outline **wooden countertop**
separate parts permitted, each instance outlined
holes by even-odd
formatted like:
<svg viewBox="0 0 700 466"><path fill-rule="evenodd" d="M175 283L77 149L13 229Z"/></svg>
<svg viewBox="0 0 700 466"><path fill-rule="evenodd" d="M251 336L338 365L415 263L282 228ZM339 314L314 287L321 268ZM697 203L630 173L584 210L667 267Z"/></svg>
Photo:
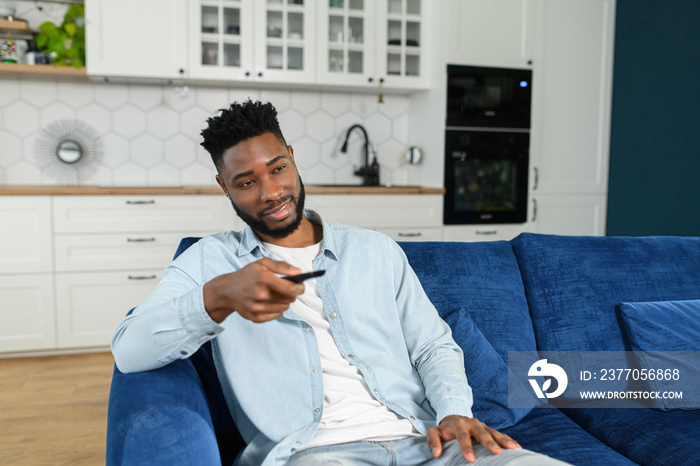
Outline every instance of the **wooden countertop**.
<svg viewBox="0 0 700 466"><path fill-rule="evenodd" d="M162 187L108 187L86 186L0 186L0 195L188 195L199 194L209 195L223 194L219 186ZM444 194L444 188L432 188L412 186L408 187L390 187L336 186L310 186L305 186L306 194Z"/></svg>

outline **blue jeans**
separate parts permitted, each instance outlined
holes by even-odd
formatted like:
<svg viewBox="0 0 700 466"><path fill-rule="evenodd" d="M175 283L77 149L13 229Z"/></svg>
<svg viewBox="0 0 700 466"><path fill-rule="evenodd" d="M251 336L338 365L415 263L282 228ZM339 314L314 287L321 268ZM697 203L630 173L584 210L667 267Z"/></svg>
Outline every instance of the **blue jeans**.
<svg viewBox="0 0 700 466"><path fill-rule="evenodd" d="M443 444L443 454L438 458L433 458L425 437L414 437L401 440L385 442L374 442L364 441L328 446L315 447L293 454L286 466L353 466L357 465L380 466L412 466L467 465L472 464L476 466L516 465L521 466L551 466L568 464L531 451L522 449L512 450L504 449L502 454L495 455L478 443L474 442L474 451L477 459L476 463L468 463L463 456L456 440Z"/></svg>

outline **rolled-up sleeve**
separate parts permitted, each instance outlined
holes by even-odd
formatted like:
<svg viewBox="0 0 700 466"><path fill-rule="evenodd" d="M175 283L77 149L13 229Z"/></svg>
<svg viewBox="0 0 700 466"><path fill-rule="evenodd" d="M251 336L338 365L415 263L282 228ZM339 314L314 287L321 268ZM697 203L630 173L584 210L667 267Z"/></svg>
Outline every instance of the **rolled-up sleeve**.
<svg viewBox="0 0 700 466"><path fill-rule="evenodd" d="M123 373L146 371L162 367L175 360L186 358L198 350L200 346L223 331L223 327L211 319L204 306L203 285L199 272L201 268L198 249L202 246L197 244L186 251L175 261L165 269L162 279L148 298L119 324L112 337L111 348L118 368Z"/></svg>

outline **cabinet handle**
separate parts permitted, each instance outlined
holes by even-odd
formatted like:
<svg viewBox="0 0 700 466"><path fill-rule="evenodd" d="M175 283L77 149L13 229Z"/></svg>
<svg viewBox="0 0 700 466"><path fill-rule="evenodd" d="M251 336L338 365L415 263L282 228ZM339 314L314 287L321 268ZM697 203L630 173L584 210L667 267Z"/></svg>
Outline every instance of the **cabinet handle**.
<svg viewBox="0 0 700 466"><path fill-rule="evenodd" d="M156 238L127 238L127 242L132 243L138 243L155 242L156 240Z"/></svg>
<svg viewBox="0 0 700 466"><path fill-rule="evenodd" d="M251 71L246 71L245 74L246 77L249 77L251 73L249 72Z"/></svg>
<svg viewBox="0 0 700 466"><path fill-rule="evenodd" d="M128 205L142 205L155 204L155 200L127 200L126 203Z"/></svg>
<svg viewBox="0 0 700 466"><path fill-rule="evenodd" d="M153 275L143 276L136 276L128 275L128 279L131 280L153 280L157 278L157 277L154 273Z"/></svg>
<svg viewBox="0 0 700 466"><path fill-rule="evenodd" d="M533 191L538 189L539 172L537 167L533 167L534 175L533 187Z"/></svg>
<svg viewBox="0 0 700 466"><path fill-rule="evenodd" d="M533 213L532 222L535 222L537 217L537 207L538 209L537 200L535 199L533 199Z"/></svg>
<svg viewBox="0 0 700 466"><path fill-rule="evenodd" d="M479 231L478 229L476 232L476 235L495 235L499 232L497 230Z"/></svg>
<svg viewBox="0 0 700 466"><path fill-rule="evenodd" d="M373 78L371 77L369 77L368 80L369 83L372 83L373 82Z"/></svg>
<svg viewBox="0 0 700 466"><path fill-rule="evenodd" d="M418 237L422 236L422 232L406 233L399 232L398 235L400 237Z"/></svg>

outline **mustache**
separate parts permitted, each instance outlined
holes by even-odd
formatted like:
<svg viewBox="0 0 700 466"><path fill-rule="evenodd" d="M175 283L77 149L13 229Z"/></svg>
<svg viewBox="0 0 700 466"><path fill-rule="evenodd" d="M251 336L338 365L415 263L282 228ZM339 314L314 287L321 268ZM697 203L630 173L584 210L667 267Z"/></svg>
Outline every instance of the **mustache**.
<svg viewBox="0 0 700 466"><path fill-rule="evenodd" d="M262 216L278 208L289 201L294 199L294 195L290 195L286 197L275 202L275 203L271 205L259 212L258 216Z"/></svg>

